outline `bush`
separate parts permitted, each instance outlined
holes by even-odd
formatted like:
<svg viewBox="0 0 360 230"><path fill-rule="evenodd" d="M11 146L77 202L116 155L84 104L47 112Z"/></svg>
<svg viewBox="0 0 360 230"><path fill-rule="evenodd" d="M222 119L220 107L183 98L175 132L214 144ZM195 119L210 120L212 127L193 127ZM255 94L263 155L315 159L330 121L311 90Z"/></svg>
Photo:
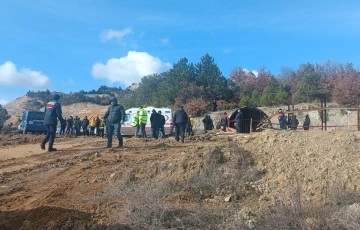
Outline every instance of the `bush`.
<svg viewBox="0 0 360 230"><path fill-rule="evenodd" d="M218 108L217 106L217 110L228 110L235 109L239 106L234 102L229 102L222 100L218 100L217 102Z"/></svg>
<svg viewBox="0 0 360 230"><path fill-rule="evenodd" d="M189 100L185 105L184 103L184 108L188 115L196 116L200 116L208 112L210 106L210 102L202 98L196 98Z"/></svg>

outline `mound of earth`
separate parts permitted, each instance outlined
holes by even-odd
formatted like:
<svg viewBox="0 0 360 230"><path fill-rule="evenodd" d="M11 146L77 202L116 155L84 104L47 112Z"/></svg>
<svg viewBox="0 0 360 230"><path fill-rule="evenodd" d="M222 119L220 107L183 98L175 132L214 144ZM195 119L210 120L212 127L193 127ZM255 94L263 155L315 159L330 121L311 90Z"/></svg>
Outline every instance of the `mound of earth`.
<svg viewBox="0 0 360 230"><path fill-rule="evenodd" d="M105 149L106 139L96 137L62 138L57 139L55 145L60 151L51 154L40 150L38 143L29 142L21 145L11 145L7 148L0 148L0 153L3 157L0 161L0 208L0 229L277 229L289 229L291 225L296 229L336 229L324 224L331 223L339 229L352 229L345 226L358 226L356 213L360 210L358 186L360 182L360 132L284 131L273 131L243 135L218 135L214 133L186 138L184 144L176 142L173 137L161 140L129 138L125 138L123 149ZM16 136L1 138L2 142L16 143ZM267 210L278 215L272 217Z"/></svg>

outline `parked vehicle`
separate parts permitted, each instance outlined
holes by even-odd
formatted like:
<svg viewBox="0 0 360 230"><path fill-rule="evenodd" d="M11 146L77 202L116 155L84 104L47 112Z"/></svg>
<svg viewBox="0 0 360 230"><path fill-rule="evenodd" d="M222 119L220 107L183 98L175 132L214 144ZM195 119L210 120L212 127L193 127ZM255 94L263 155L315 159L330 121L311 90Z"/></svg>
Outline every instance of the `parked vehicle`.
<svg viewBox="0 0 360 230"><path fill-rule="evenodd" d="M46 128L44 124L44 122L45 112L33 111L25 111L23 114L21 121L18 127L18 131L22 133L46 133Z"/></svg>
<svg viewBox="0 0 360 230"><path fill-rule="evenodd" d="M151 128L150 117L153 109L157 110L156 111L156 112L161 111L162 114L165 118L165 127L164 125L166 135L171 135L172 133L172 126L171 128L172 120L173 116L172 111L170 108L164 108L166 107L161 108L149 107L145 107L147 108L143 108L147 111L148 116L147 117L147 123L145 128L147 135L151 135ZM139 109L140 108L132 108L125 111L126 115L124 123L121 128L121 131L122 135L127 136L127 135L132 136L135 134L135 128L131 125L134 117ZM161 132L159 132L159 137L161 137ZM140 133L138 134L141 134L141 130Z"/></svg>

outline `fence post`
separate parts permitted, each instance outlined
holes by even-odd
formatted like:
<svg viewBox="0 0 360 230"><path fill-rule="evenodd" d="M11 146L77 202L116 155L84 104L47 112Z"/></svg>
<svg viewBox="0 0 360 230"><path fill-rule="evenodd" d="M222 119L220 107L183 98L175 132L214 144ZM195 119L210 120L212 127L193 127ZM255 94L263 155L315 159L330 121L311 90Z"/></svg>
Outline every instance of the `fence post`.
<svg viewBox="0 0 360 230"><path fill-rule="evenodd" d="M253 132L252 127L252 123L253 119L251 117L250 122L250 133L252 133Z"/></svg>

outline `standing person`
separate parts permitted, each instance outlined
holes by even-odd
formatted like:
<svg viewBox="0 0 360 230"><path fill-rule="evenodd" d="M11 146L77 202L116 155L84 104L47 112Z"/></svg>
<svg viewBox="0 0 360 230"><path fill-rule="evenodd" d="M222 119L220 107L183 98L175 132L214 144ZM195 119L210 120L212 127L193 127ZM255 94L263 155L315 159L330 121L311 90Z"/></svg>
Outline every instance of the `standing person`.
<svg viewBox="0 0 360 230"><path fill-rule="evenodd" d="M74 123L73 118L71 115L68 120L67 118L66 125L66 134L68 135L72 135L73 133L73 127Z"/></svg>
<svg viewBox="0 0 360 230"><path fill-rule="evenodd" d="M96 125L96 121L95 117L90 117L89 121L90 129L90 134L91 136L94 135L95 125Z"/></svg>
<svg viewBox="0 0 360 230"><path fill-rule="evenodd" d="M100 130L99 130L101 122L100 118L97 116L95 120L95 128L96 136L100 136Z"/></svg>
<svg viewBox="0 0 360 230"><path fill-rule="evenodd" d="M160 126L160 116L162 116L158 114L154 108L152 111L151 117L150 115L151 129L152 137L156 139L158 139Z"/></svg>
<svg viewBox="0 0 360 230"><path fill-rule="evenodd" d="M286 125L284 124L286 123L285 118L285 114L283 112L281 108L279 108L278 111L278 118L280 129L286 129Z"/></svg>
<svg viewBox="0 0 360 230"><path fill-rule="evenodd" d="M291 130L297 130L297 126L299 125L299 122L296 115L293 115L291 119Z"/></svg>
<svg viewBox="0 0 360 230"><path fill-rule="evenodd" d="M188 136L193 136L193 127L195 123L195 119L191 116L193 115L189 115L188 120L186 127L186 132Z"/></svg>
<svg viewBox="0 0 360 230"><path fill-rule="evenodd" d="M145 128L147 123L147 111L142 107L144 106L140 106L139 109L139 121L140 129L142 134L142 138L146 138L146 132Z"/></svg>
<svg viewBox="0 0 360 230"><path fill-rule="evenodd" d="M214 128L213 121L210 117L209 115L206 115L204 119L202 121L204 125L204 130L206 134L208 131L209 130L213 130Z"/></svg>
<svg viewBox="0 0 360 230"><path fill-rule="evenodd" d="M46 135L44 139L42 141L40 145L41 149L45 150L45 146L48 141L49 141L48 151L50 152L58 150L57 149L53 147L54 142L56 133L57 119L59 119L61 123L62 124L67 123L66 122L62 116L62 111L60 103L58 102L60 98L60 95L56 94L55 93L53 100L53 101L47 103L45 108L45 112L44 123L46 127Z"/></svg>
<svg viewBox="0 0 360 230"><path fill-rule="evenodd" d="M99 130L100 133L98 134L103 138L104 137L105 127L105 123L104 125L105 121L104 121L102 122L101 123Z"/></svg>
<svg viewBox="0 0 360 230"><path fill-rule="evenodd" d="M75 136L79 136L80 132L81 125L81 121L79 117L77 116L75 116L74 123L74 128Z"/></svg>
<svg viewBox="0 0 360 230"><path fill-rule="evenodd" d="M95 119L95 130L96 136L100 136L100 129L99 131L100 127L101 121L99 117L97 116Z"/></svg>
<svg viewBox="0 0 360 230"><path fill-rule="evenodd" d="M118 148L122 148L123 146L123 140L121 132L121 124L123 124L125 119L125 111L122 105L120 105L115 97L110 98L110 104L111 104L108 109L103 118L104 119L106 119L107 123L106 122L107 130L107 147L105 148L111 148L112 146L112 142L113 135L114 130L117 137L118 141Z"/></svg>
<svg viewBox="0 0 360 230"><path fill-rule="evenodd" d="M139 129L140 131L139 118L139 111L137 111L137 112L133 118L132 124L131 125L135 128L135 132L134 137L138 137Z"/></svg>
<svg viewBox="0 0 360 230"><path fill-rule="evenodd" d="M179 106L179 108L175 113L173 118L173 122L175 127L175 139L178 143L181 136L181 138L182 143L184 143L185 133L185 128L188 120L188 116L186 112L184 111L183 106Z"/></svg>
<svg viewBox="0 0 360 230"><path fill-rule="evenodd" d="M241 109L238 109L238 112L234 120L235 120L236 126L236 131L237 133L241 133L242 122L243 116L243 112L242 114Z"/></svg>
<svg viewBox="0 0 360 230"><path fill-rule="evenodd" d="M309 130L310 122L310 120L309 115L306 115L305 118L303 125L303 129L305 130Z"/></svg>
<svg viewBox="0 0 360 230"><path fill-rule="evenodd" d="M163 133L162 134L162 138L166 138L164 137L166 136L164 127L166 122L165 118L162 114L160 110L159 109L158 113L160 116L159 115L160 119L160 123L159 123L160 125L159 132Z"/></svg>
<svg viewBox="0 0 360 230"><path fill-rule="evenodd" d="M226 112L225 111L223 115L220 119L220 124L222 131L226 132L226 127L229 127L230 123L230 119Z"/></svg>
<svg viewBox="0 0 360 230"><path fill-rule="evenodd" d="M283 128L289 130L291 129L292 119L292 115L290 114L289 113L286 121L286 116L284 116L284 124L285 128Z"/></svg>
<svg viewBox="0 0 360 230"><path fill-rule="evenodd" d="M84 138L86 135L89 136L88 125L89 127L89 121L87 117L86 115L82 121L82 126Z"/></svg>
<svg viewBox="0 0 360 230"><path fill-rule="evenodd" d="M60 125L60 135L64 135L65 134L66 126L66 122L62 123ZM66 121L66 117L64 117L65 122Z"/></svg>
<svg viewBox="0 0 360 230"><path fill-rule="evenodd" d="M216 100L213 100L212 104L213 112L217 111L217 105Z"/></svg>

